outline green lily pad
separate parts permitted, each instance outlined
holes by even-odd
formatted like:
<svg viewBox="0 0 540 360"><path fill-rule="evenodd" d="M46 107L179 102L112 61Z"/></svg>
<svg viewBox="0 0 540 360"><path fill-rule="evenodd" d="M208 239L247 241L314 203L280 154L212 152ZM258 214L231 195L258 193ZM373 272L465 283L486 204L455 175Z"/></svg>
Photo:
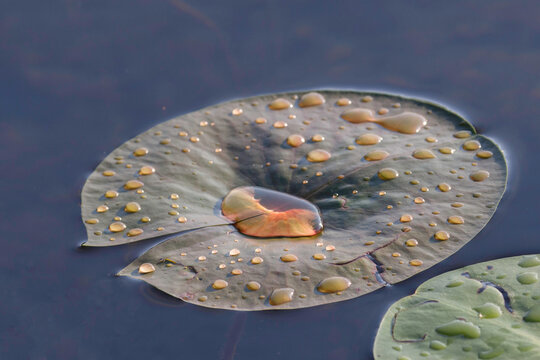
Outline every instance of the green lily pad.
<svg viewBox="0 0 540 360"><path fill-rule="evenodd" d="M393 304L384 317L378 331L374 346L374 356L376 360L417 359L425 357L431 359L540 359L540 290L538 286L538 277L540 273L540 260L537 254L500 259L476 264L446 273L431 279L421 285L413 295L404 298Z"/></svg>
<svg viewBox="0 0 540 360"><path fill-rule="evenodd" d="M114 150L88 179L82 194L82 216L88 231L86 246L105 246L122 244L169 234L174 238L158 245L126 268L120 274L140 278L173 295L204 306L250 310L305 307L352 298L407 278L448 257L476 235L492 216L506 186L506 163L500 149L489 139L476 133L469 123L457 115L435 104L393 95L344 91L320 91L316 93L293 93L269 95L227 102L176 118L158 125ZM261 285L254 297L244 289L249 280ZM151 263L156 271L141 274L135 270L143 263ZM215 280L227 280L227 287L216 292L211 286ZM271 301L271 294L277 289L287 289L274 294L280 301ZM253 256L262 259L262 263L249 265ZM228 255L231 249L240 249L240 255ZM235 268L238 274L228 280L229 272ZM175 263L184 269L178 272Z"/></svg>

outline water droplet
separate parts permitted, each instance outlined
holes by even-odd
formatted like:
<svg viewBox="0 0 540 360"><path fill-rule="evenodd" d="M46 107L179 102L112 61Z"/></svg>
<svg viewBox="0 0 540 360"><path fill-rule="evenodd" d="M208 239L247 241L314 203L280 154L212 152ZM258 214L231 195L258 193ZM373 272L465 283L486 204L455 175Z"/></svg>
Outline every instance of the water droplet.
<svg viewBox="0 0 540 360"><path fill-rule="evenodd" d="M485 159L491 158L493 155L494 154L490 151L484 150L483 151L479 151L476 155L478 158Z"/></svg>
<svg viewBox="0 0 540 360"><path fill-rule="evenodd" d="M207 260L206 256L202 255L198 257L198 261L205 261Z"/></svg>
<svg viewBox="0 0 540 360"><path fill-rule="evenodd" d="M291 134L287 139L287 144L292 147L298 147L305 143L305 139L302 135L296 134Z"/></svg>
<svg viewBox="0 0 540 360"><path fill-rule="evenodd" d="M534 284L534 283L538 282L538 274L534 272L524 272L517 275L517 279L519 283L526 285Z"/></svg>
<svg viewBox="0 0 540 360"><path fill-rule="evenodd" d="M424 263L420 260L418 259L414 259L409 262L409 264L412 266L420 266Z"/></svg>
<svg viewBox="0 0 540 360"><path fill-rule="evenodd" d="M407 239L409 240L405 241L405 245L409 247L416 247L418 245L418 241L415 239Z"/></svg>
<svg viewBox="0 0 540 360"><path fill-rule="evenodd" d="M437 340L434 340L430 342L430 348L434 350L442 350L446 349L447 345L446 344L442 342Z"/></svg>
<svg viewBox="0 0 540 360"><path fill-rule="evenodd" d="M389 153L385 151L381 150L375 150L368 153L364 156L364 159L368 161L379 161L384 159L389 156Z"/></svg>
<svg viewBox="0 0 540 360"><path fill-rule="evenodd" d="M194 136L189 138L190 142L195 143L199 142L201 140L197 137Z"/></svg>
<svg viewBox="0 0 540 360"><path fill-rule="evenodd" d="M126 225L124 223L120 222L114 222L109 225L109 230L112 232L120 232L125 230L126 229Z"/></svg>
<svg viewBox="0 0 540 360"><path fill-rule="evenodd" d="M438 189L442 192L447 192L451 190L451 186L449 184L445 183L442 183L438 185Z"/></svg>
<svg viewBox="0 0 540 360"><path fill-rule="evenodd" d="M261 288L261 284L255 281L251 281L246 284L246 288L251 291L256 291L260 289Z"/></svg>
<svg viewBox="0 0 540 360"><path fill-rule="evenodd" d="M198 297L198 301L203 302L207 301L208 297L203 295L203 296Z"/></svg>
<svg viewBox="0 0 540 360"><path fill-rule="evenodd" d="M284 193L257 187L240 187L230 191L222 202L222 211L225 217L234 222L234 226L243 234L258 237L278 237L285 236L289 237L312 236L322 231L323 227L318 208L306 200Z"/></svg>
<svg viewBox="0 0 540 360"><path fill-rule="evenodd" d="M137 228L135 228L128 231L127 236L132 237L140 235L144 232L143 229Z"/></svg>
<svg viewBox="0 0 540 360"><path fill-rule="evenodd" d="M109 209L110 208L106 205L101 205L97 207L96 211L99 213L103 213L108 211Z"/></svg>
<svg viewBox="0 0 540 360"><path fill-rule="evenodd" d="M268 121L265 119L266 118L260 117L255 119L255 123L260 125L263 124L264 124Z"/></svg>
<svg viewBox="0 0 540 360"><path fill-rule="evenodd" d="M341 118L351 123L355 123L355 124L375 121L372 110L361 108L353 108L345 111L341 114Z"/></svg>
<svg viewBox="0 0 540 360"><path fill-rule="evenodd" d="M140 219L142 220L139 220L143 223L147 223L151 221L151 218L147 216L144 217Z"/></svg>
<svg viewBox="0 0 540 360"><path fill-rule="evenodd" d="M463 149L469 151L474 151L479 149L480 147L481 149L481 145L478 141L474 140L469 140L471 141L466 141L463 145Z"/></svg>
<svg viewBox="0 0 540 360"><path fill-rule="evenodd" d="M465 283L461 280L456 280L451 282L446 285L447 288L452 288L460 286L464 284Z"/></svg>
<svg viewBox="0 0 540 360"><path fill-rule="evenodd" d="M133 155L137 157L138 157L147 155L149 151L147 148L142 147L137 149L133 152Z"/></svg>
<svg viewBox="0 0 540 360"><path fill-rule="evenodd" d="M413 220L413 216L409 214L405 214L400 217L400 222L404 223L409 222Z"/></svg>
<svg viewBox="0 0 540 360"><path fill-rule="evenodd" d="M422 160L427 159L431 159L436 157L431 150L425 149L422 149L414 151L412 156L417 159L421 159Z"/></svg>
<svg viewBox="0 0 540 360"><path fill-rule="evenodd" d="M470 322L465 321L461 320L453 320L453 321L438 327L435 329L437 333L444 335L451 336L455 336L462 335L467 338L471 338L471 339L480 337L481 333L479 327Z"/></svg>
<svg viewBox="0 0 540 360"><path fill-rule="evenodd" d="M349 288L351 284L350 280L344 277L337 276L335 277L330 277L323 280L317 285L317 290L323 293L334 293L343 291Z"/></svg>
<svg viewBox="0 0 540 360"><path fill-rule="evenodd" d="M399 174L395 169L389 168L384 168L378 171L378 177L383 180L391 180L396 178L400 175Z"/></svg>
<svg viewBox="0 0 540 360"><path fill-rule="evenodd" d="M160 144L165 145L169 144L171 141L171 139L167 138L166 139L162 139L160 142Z"/></svg>
<svg viewBox="0 0 540 360"><path fill-rule="evenodd" d="M330 159L332 155L328 152L324 150L320 149L316 149L309 152L306 156L307 160L311 162L324 162Z"/></svg>
<svg viewBox="0 0 540 360"><path fill-rule="evenodd" d="M155 271L155 268L153 264L149 263L144 263L140 265L138 270L140 274L146 274L151 273Z"/></svg>
<svg viewBox="0 0 540 360"><path fill-rule="evenodd" d="M239 275L243 274L243 271L241 269L235 268L237 269L233 269L231 272L232 275Z"/></svg>
<svg viewBox="0 0 540 360"><path fill-rule="evenodd" d="M441 241L445 241L449 239L450 238L450 234L448 232L444 231L439 231L435 233L434 236L435 239Z"/></svg>
<svg viewBox="0 0 540 360"><path fill-rule="evenodd" d="M212 285L212 286L214 289L219 290L226 288L228 286L228 282L224 280L220 279L217 280L216 279Z"/></svg>
<svg viewBox="0 0 540 360"><path fill-rule="evenodd" d="M111 177L109 176L114 176L116 173L114 171L110 170L105 170L107 171L103 171L102 175L104 176Z"/></svg>
<svg viewBox="0 0 540 360"><path fill-rule="evenodd" d="M389 130L394 131L401 133L408 134L414 134L419 132L422 127L426 125L427 121L424 117L418 114L409 112L405 112L400 114L393 116L380 119L375 121L380 125Z"/></svg>
<svg viewBox="0 0 540 360"><path fill-rule="evenodd" d="M450 147L443 147L439 149L439 152L443 154L450 155L448 154L453 154L455 151L456 150Z"/></svg>
<svg viewBox="0 0 540 360"><path fill-rule="evenodd" d="M479 317L488 319L497 318L501 316L502 312L501 308L497 305L493 303L489 302L485 303L485 304L472 308L479 313Z"/></svg>
<svg viewBox="0 0 540 360"><path fill-rule="evenodd" d="M318 134L311 136L311 141L314 142L321 142L325 140L324 136L319 134Z"/></svg>
<svg viewBox="0 0 540 360"><path fill-rule="evenodd" d="M184 216L182 216L177 219L179 223L185 223L187 222L187 218Z"/></svg>
<svg viewBox="0 0 540 360"><path fill-rule="evenodd" d="M296 255L292 254L285 254L287 255L283 255L280 257L281 261L286 262L294 262L298 260L298 257Z"/></svg>
<svg viewBox="0 0 540 360"><path fill-rule="evenodd" d="M302 108L307 107L317 106L322 104L325 103L325 98L320 94L316 92L309 92L311 93L304 94L301 98L298 104L298 106Z"/></svg>
<svg viewBox="0 0 540 360"><path fill-rule="evenodd" d="M260 264L264 261L263 258L256 256L258 257L254 257L251 259L251 263L257 265L255 264Z"/></svg>
<svg viewBox="0 0 540 360"><path fill-rule="evenodd" d="M144 186L144 183L138 180L128 180L124 186L124 188L127 190L134 190Z"/></svg>
<svg viewBox="0 0 540 360"><path fill-rule="evenodd" d="M498 357L504 353L504 349L500 347L496 347L498 348L482 351L478 353L478 358L483 360L484 359L493 359Z"/></svg>
<svg viewBox="0 0 540 360"><path fill-rule="evenodd" d="M116 198L119 194L118 192L113 190L110 190L106 192L105 195L106 198Z"/></svg>
<svg viewBox="0 0 540 360"><path fill-rule="evenodd" d="M136 202L130 202L125 205L124 211L128 213L135 213L141 210L141 206Z"/></svg>
<svg viewBox="0 0 540 360"><path fill-rule="evenodd" d="M274 289L270 296L269 301L270 305L276 306L290 302L292 300L294 292L294 289L290 288L277 288L279 289Z"/></svg>
<svg viewBox="0 0 540 360"><path fill-rule="evenodd" d="M85 223L90 224L95 224L99 223L99 220L95 218L89 218L91 219L87 219L85 222Z"/></svg>
<svg viewBox="0 0 540 360"><path fill-rule="evenodd" d="M470 179L476 182L480 182L485 180L490 176L489 172L484 170L481 170L470 174Z"/></svg>
<svg viewBox="0 0 540 360"><path fill-rule="evenodd" d="M231 113L233 114L231 115L237 116L241 116L239 115L243 114L243 109L239 108L234 108Z"/></svg>
<svg viewBox="0 0 540 360"><path fill-rule="evenodd" d="M356 138L355 142L360 145L373 145L377 144L381 142L383 138L381 136L371 133L366 133Z"/></svg>
<svg viewBox="0 0 540 360"><path fill-rule="evenodd" d="M539 266L540 264L540 259L535 255L531 255L533 256L525 256L518 264L520 267L525 268Z"/></svg>
<svg viewBox="0 0 540 360"><path fill-rule="evenodd" d="M286 122L282 121L276 121L273 125L274 128L281 129L286 127L289 125Z"/></svg>
<svg viewBox="0 0 540 360"><path fill-rule="evenodd" d="M333 251L335 250L335 246L333 245L327 245L325 248L326 251Z"/></svg>
<svg viewBox="0 0 540 360"><path fill-rule="evenodd" d="M240 250L235 248L233 250L232 248L229 252L229 255L232 256L238 256L240 254Z"/></svg>
<svg viewBox="0 0 540 360"><path fill-rule="evenodd" d="M188 133L184 131L181 131L177 134L182 137L187 137L188 135Z"/></svg>
<svg viewBox="0 0 540 360"><path fill-rule="evenodd" d="M454 134L453 136L460 139L467 138L471 136L471 132L467 130L462 130L464 131L459 131Z"/></svg>
<svg viewBox="0 0 540 360"><path fill-rule="evenodd" d="M455 208L458 208L463 207L464 204L463 203L455 202L456 203L452 203L451 206Z"/></svg>
<svg viewBox="0 0 540 360"><path fill-rule="evenodd" d="M451 216L446 220L451 224L462 224L464 223L464 219L460 216Z"/></svg>
<svg viewBox="0 0 540 360"><path fill-rule="evenodd" d="M318 260L322 260L326 259L326 256L324 254L320 253L317 253L313 255L313 259Z"/></svg>
<svg viewBox="0 0 540 360"><path fill-rule="evenodd" d="M352 103L350 99L346 98L341 98L336 101L336 105L341 106L347 106L351 104Z"/></svg>
<svg viewBox="0 0 540 360"><path fill-rule="evenodd" d="M274 100L267 106L272 110L281 110L290 108L293 106L287 99L281 98L279 98Z"/></svg>
<svg viewBox="0 0 540 360"><path fill-rule="evenodd" d="M373 97L372 97L368 95L363 97L362 96L361 102L362 102L366 103L371 102L373 101Z"/></svg>
<svg viewBox="0 0 540 360"><path fill-rule="evenodd" d="M425 141L429 143L434 143L438 141L435 137L427 137L426 136Z"/></svg>

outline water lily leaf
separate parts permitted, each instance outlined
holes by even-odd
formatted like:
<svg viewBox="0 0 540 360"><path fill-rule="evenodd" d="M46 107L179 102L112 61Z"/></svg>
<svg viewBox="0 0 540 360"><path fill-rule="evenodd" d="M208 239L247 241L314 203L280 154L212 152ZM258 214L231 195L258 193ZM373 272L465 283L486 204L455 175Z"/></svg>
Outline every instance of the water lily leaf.
<svg viewBox="0 0 540 360"><path fill-rule="evenodd" d="M425 357L431 359L540 359L540 291L538 287L538 280L540 273L540 259L538 255L529 255L500 259L476 264L446 273L431 279L421 285L413 295L404 298L393 304L384 317L378 331L374 346L374 359L396 359L405 360Z"/></svg>
<svg viewBox="0 0 540 360"><path fill-rule="evenodd" d="M344 91L320 91L271 95L233 101L181 116L159 125L120 146L109 155L89 178L83 190L82 215L88 230L88 246L114 245L195 229L157 246L125 269L122 274L140 278L176 296L208 306L249 310L272 308L294 308L344 300L410 277L449 256L475 236L491 217L506 186L506 166L503 154L491 140L475 133L474 128L459 116L437 105L393 95ZM232 261L240 268L234 278L240 281L257 281L264 289L257 305L242 300L243 293L231 285L214 302L207 293L216 279L225 280ZM269 301L275 289L294 289L288 302ZM161 261L168 257L186 268L181 275L160 271L175 266ZM133 269L142 262L150 262L156 271L142 275ZM261 249L262 264L249 265L256 249ZM245 258L240 263L227 252L237 248ZM287 300L291 290L282 290L277 294ZM207 296L203 303L195 299Z"/></svg>

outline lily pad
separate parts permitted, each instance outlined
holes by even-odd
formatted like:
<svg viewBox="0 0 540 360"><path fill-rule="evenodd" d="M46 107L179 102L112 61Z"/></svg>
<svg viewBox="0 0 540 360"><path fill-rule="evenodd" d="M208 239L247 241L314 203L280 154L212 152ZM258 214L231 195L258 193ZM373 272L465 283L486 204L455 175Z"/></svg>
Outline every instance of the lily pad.
<svg viewBox="0 0 540 360"><path fill-rule="evenodd" d="M506 186L506 162L500 150L490 139L476 133L473 127L459 116L435 104L393 95L344 91L320 91L269 95L227 102L176 118L158 125L114 150L88 179L82 194L82 216L88 231L87 247L117 245L168 234L175 237L156 246L119 273L142 279L173 295L204 306L250 310L305 307L353 298L411 276L448 257L476 235L492 216ZM136 269L143 263L152 263L156 271L142 275ZM227 287L215 295L214 280L227 280ZM261 287L253 294L244 288L249 281L256 281ZM280 291L285 301L270 301L275 289L293 289ZM239 274L227 279L229 272L235 268ZM251 264L252 257L260 257L261 263ZM239 249L240 255L229 255L231 249ZM335 282L322 282L331 277Z"/></svg>
<svg viewBox="0 0 540 360"><path fill-rule="evenodd" d="M540 272L540 259L538 255L529 255L500 259L476 264L446 273L431 279L421 285L413 295L404 298L393 304L385 315L379 328L374 347L374 359L402 360L426 358L435 359L540 359L540 290L537 285Z"/></svg>

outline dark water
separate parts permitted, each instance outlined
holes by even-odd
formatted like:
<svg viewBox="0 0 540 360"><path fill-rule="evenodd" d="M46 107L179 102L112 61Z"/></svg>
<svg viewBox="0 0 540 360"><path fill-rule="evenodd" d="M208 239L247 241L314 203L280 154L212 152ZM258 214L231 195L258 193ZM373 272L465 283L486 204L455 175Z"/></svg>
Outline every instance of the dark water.
<svg viewBox="0 0 540 360"><path fill-rule="evenodd" d="M416 1L414 8L405 1L215 1L145 0L65 1L0 1L0 220L2 248L0 259L0 358L5 359L329 359L369 359L377 325L388 306L434 275L475 262L524 253L540 252L539 224L540 48L539 1ZM405 282L350 301L298 311L247 313L214 311L182 303L142 283L112 275L153 244L152 240L137 245L100 249L78 249L85 233L79 215L79 194L86 176L106 154L129 138L170 117L229 99L276 91L326 87L338 87L403 93L438 101L465 115L484 133L500 142L508 155L510 167L509 189L493 219L477 238L443 263Z"/></svg>

